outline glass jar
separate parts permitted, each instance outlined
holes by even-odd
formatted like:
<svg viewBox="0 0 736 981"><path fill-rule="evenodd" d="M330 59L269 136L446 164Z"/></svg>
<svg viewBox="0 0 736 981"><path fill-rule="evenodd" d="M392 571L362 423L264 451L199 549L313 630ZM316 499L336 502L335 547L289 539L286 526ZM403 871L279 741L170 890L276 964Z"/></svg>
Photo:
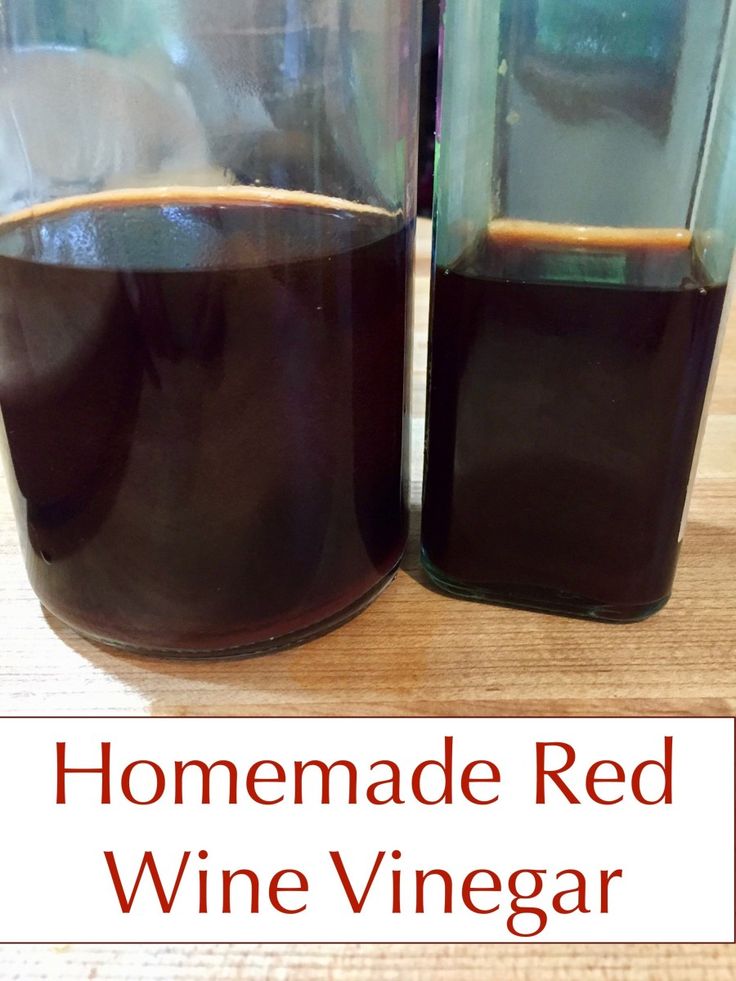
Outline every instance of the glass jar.
<svg viewBox="0 0 736 981"><path fill-rule="evenodd" d="M123 647L179 654L255 652L306 640L357 613L392 579L405 549L409 295L415 204L419 18L416 4L381 0L165 0L29 0L0 8L0 400L11 489L30 579L44 607L81 633Z"/></svg>

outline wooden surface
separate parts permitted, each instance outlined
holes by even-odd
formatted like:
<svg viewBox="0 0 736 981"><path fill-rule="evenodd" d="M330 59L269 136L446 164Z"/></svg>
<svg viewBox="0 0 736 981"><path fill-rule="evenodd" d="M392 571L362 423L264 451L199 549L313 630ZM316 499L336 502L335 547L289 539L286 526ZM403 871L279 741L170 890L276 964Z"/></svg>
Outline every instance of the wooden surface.
<svg viewBox="0 0 736 981"><path fill-rule="evenodd" d="M40 609L25 579L5 489L0 487L0 714L329 715L735 714L736 710L736 621L733 596L736 585L736 328L727 337L674 598L665 612L641 626L611 626L522 613L460 602L430 591L418 567L415 514L420 488L429 267L429 223L419 223L414 390L414 536L407 561L396 583L362 616L325 639L279 655L238 662L178 662L120 656L86 643ZM118 952L97 948L6 948L0 952L0 977L121 978L420 978L638 978L675 979L736 977L736 954L729 948L578 947L574 948L442 947L250 947L234 948L127 948Z"/></svg>

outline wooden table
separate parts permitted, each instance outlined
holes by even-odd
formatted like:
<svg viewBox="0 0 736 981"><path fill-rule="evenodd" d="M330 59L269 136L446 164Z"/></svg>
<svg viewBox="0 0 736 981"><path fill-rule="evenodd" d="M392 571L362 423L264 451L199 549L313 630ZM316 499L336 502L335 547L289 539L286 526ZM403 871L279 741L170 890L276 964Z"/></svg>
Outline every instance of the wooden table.
<svg viewBox="0 0 736 981"><path fill-rule="evenodd" d="M275 656L236 662L177 662L120 656L87 643L40 609L25 578L5 487L0 487L0 621L2 625L0 714L239 715L483 715L664 714L715 715L736 714L736 624L733 595L736 585L736 330L727 337L673 603L656 618L636 626L611 626L522 613L455 601L427 589L417 559L416 520L420 489L430 255L430 223L420 221L416 289L417 317L414 382L414 535L407 560L397 582L361 617L329 636L304 647ZM250 947L126 948L114 953L108 948L6 948L0 951L0 977L208 978L443 977L516 979L633 977L667 979L736 977L736 953L730 948L656 947Z"/></svg>

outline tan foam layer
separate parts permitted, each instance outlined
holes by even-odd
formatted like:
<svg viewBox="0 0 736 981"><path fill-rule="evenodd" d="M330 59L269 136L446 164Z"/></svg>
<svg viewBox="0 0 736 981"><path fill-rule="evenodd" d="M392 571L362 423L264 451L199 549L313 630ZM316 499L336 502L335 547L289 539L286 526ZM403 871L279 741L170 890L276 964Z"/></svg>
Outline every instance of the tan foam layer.
<svg viewBox="0 0 736 981"><path fill-rule="evenodd" d="M181 204L202 205L219 205L251 203L268 205L305 207L397 218L400 211L393 212L371 205L304 191L262 187L233 185L216 187L196 186L177 186L153 188L136 188L118 189L63 198L37 205L0 217L0 228L76 210L104 207L164 206Z"/></svg>
<svg viewBox="0 0 736 981"><path fill-rule="evenodd" d="M514 247L551 248L583 248L622 251L642 250L651 251L677 251L691 249L693 233L685 228L651 228L595 226L550 223L515 219L495 219L488 225L488 234L494 244Z"/></svg>

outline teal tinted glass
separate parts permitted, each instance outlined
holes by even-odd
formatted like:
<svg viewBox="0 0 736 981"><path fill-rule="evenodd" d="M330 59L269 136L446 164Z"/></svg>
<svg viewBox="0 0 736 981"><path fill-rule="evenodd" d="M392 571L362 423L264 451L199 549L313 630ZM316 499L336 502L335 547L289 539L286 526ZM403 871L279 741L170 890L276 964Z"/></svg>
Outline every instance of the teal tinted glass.
<svg viewBox="0 0 736 981"><path fill-rule="evenodd" d="M597 66L610 60L638 62L667 72L678 59L686 4L681 0L649 0L635 4L628 0L539 0L532 12L539 51L555 55L568 55Z"/></svg>

